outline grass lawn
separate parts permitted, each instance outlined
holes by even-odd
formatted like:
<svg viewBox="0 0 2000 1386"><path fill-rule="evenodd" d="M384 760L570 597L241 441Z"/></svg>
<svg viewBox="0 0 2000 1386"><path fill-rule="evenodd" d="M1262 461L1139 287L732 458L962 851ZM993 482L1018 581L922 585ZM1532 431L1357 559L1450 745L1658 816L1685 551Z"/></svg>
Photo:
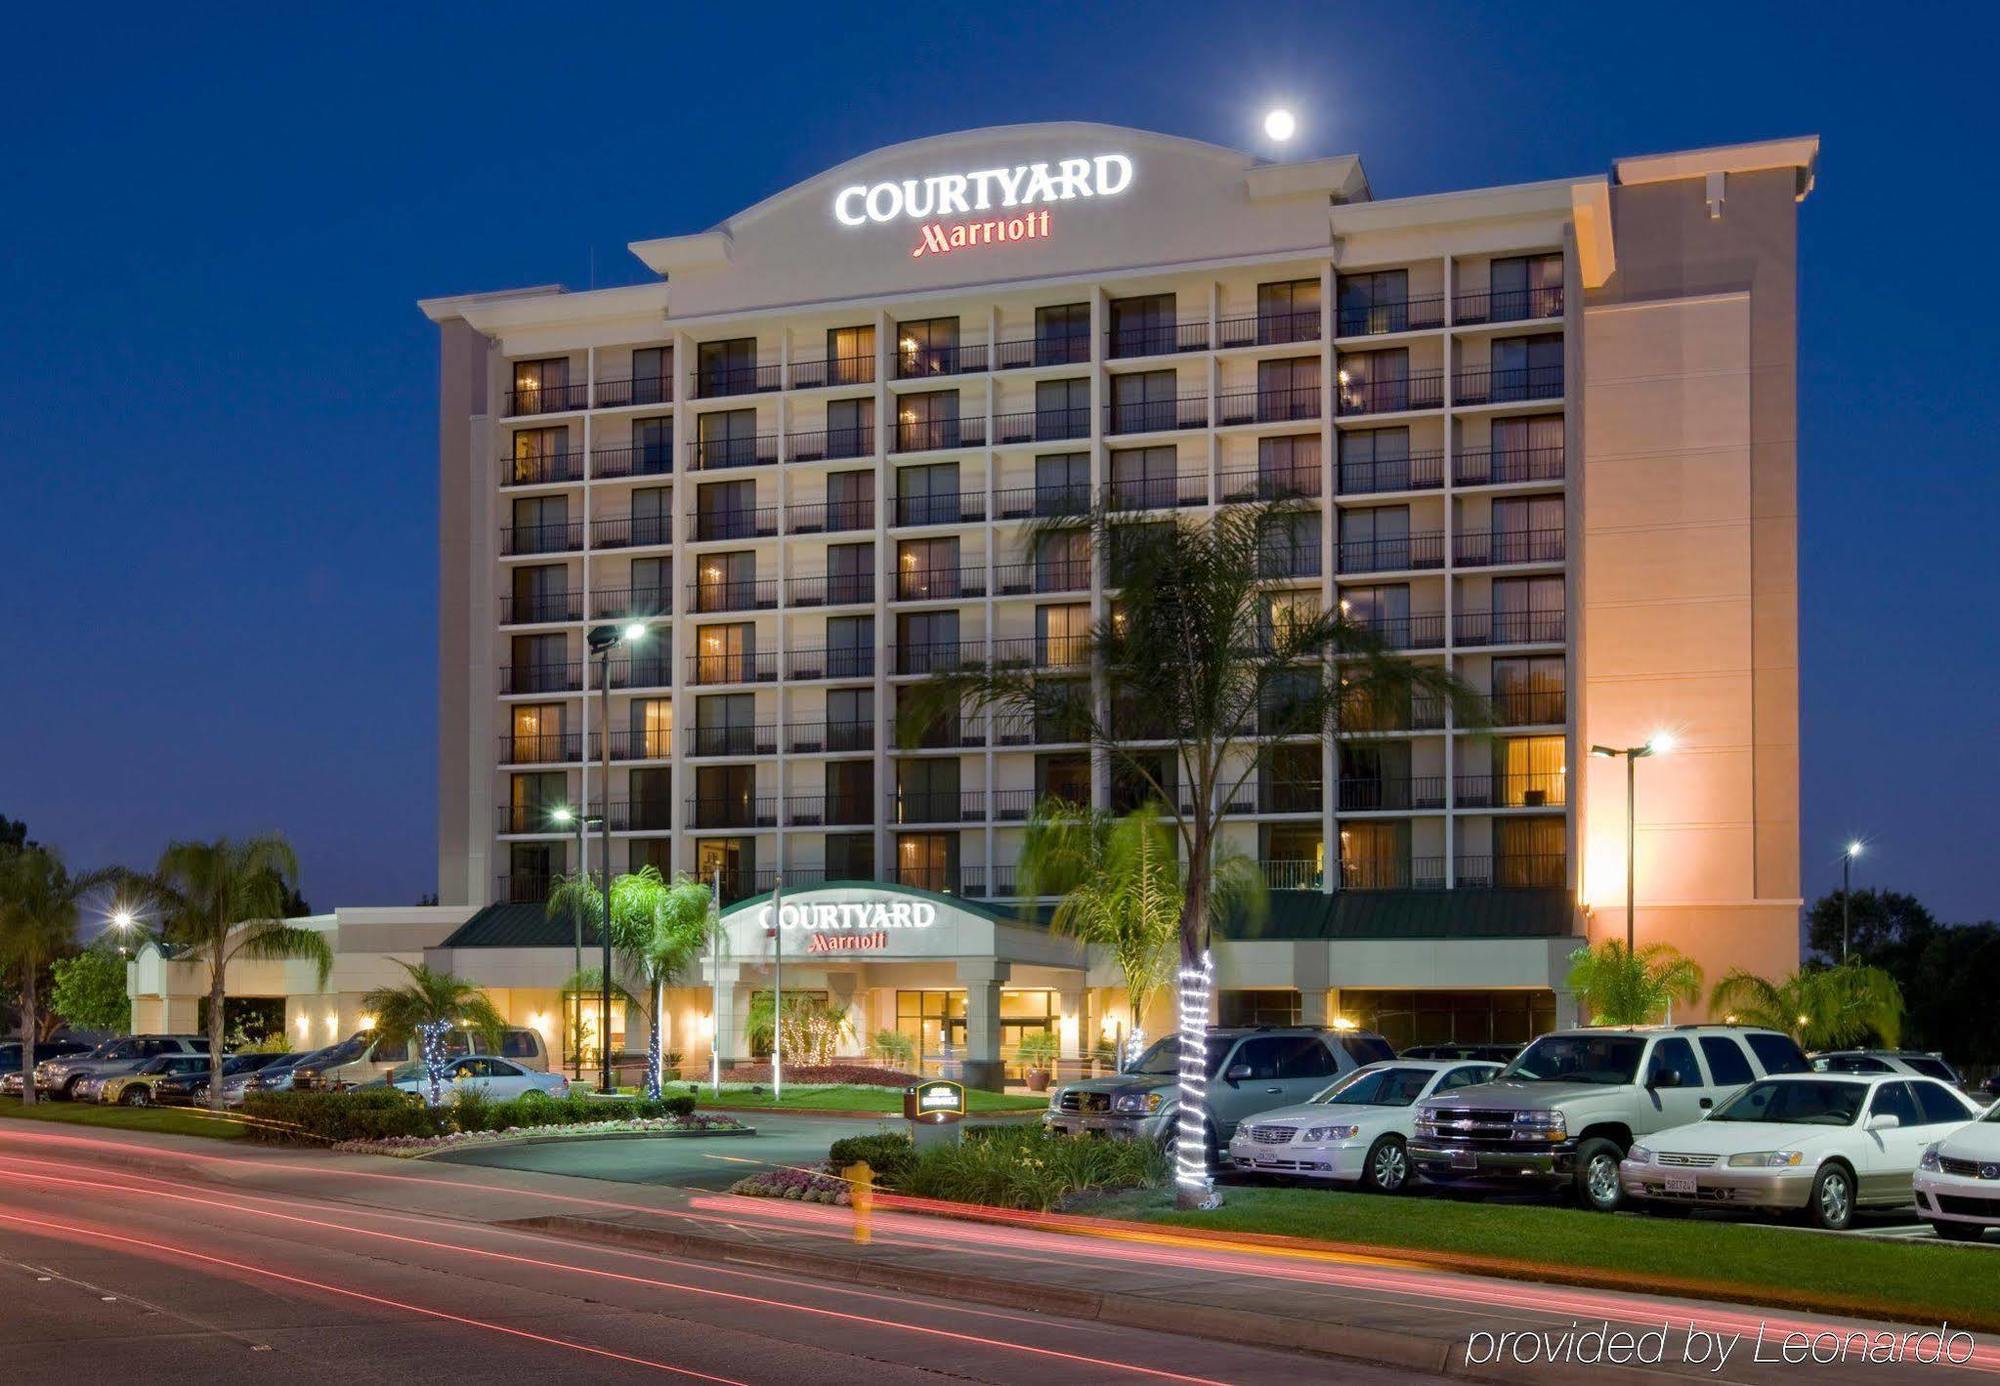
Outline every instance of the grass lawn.
<svg viewBox="0 0 2000 1386"><path fill-rule="evenodd" d="M16 1098L0 1098L0 1119L33 1120L97 1127L236 1140L245 1136L249 1128L228 1117L217 1118L204 1111L186 1108L101 1106L91 1103L40 1101L29 1107Z"/></svg>
<svg viewBox="0 0 2000 1386"><path fill-rule="evenodd" d="M726 1090L713 1099L704 1086L698 1095L699 1108L724 1109L734 1107L811 1111L863 1111L899 1115L902 1111L902 1092L894 1090L861 1086L834 1086L805 1088L788 1088L781 1103L774 1102L769 1091ZM967 1089L967 1105L972 1113L1001 1113L1037 1110L1047 1107L1045 1095L998 1093ZM677 1085L669 1085L669 1093L681 1090Z"/></svg>
<svg viewBox="0 0 2000 1386"><path fill-rule="evenodd" d="M1533 1278L1523 1262L1632 1276L1637 1288L1674 1293L1670 1280L1705 1286L1709 1297L1839 1309L1866 1316L2000 1329L2000 1254L1974 1247L1899 1243L1708 1220L1601 1214L1562 1207L1461 1202L1432 1197L1384 1197L1296 1187L1226 1187L1224 1207L1214 1212L1176 1213L1168 1196L1154 1190L1111 1196L1088 1207L1089 1213L1224 1232L1260 1233L1515 1262L1515 1270L1490 1269Z"/></svg>

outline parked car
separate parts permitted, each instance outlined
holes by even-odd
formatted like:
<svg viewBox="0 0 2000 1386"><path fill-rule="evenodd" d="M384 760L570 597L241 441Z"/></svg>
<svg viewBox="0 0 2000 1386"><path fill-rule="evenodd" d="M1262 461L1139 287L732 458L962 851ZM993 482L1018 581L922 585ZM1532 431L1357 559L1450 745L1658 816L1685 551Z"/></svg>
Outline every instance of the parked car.
<svg viewBox="0 0 2000 1386"><path fill-rule="evenodd" d="M1395 1058L1392 1048L1378 1035L1360 1031L1295 1026L1213 1029L1207 1033L1205 1064L1209 1113L1205 1131L1211 1161L1230 1139L1240 1121L1251 1114L1313 1096L1334 1079L1367 1064ZM1171 1036L1157 1042L1123 1073L1054 1087L1042 1122L1050 1132L1153 1141L1170 1148L1177 1136L1180 1041Z"/></svg>
<svg viewBox="0 0 2000 1386"><path fill-rule="evenodd" d="M1752 1083L1701 1121L1658 1132L1631 1148L1620 1169L1625 1191L1651 1211L1682 1211L1695 1205L1803 1215L1824 1230L1845 1230L1859 1207L1907 1207L1912 1201L1911 1181L1925 1150L1946 1133L1975 1120L1980 1112L1951 1087L1934 1079L1808 1073Z"/></svg>
<svg viewBox="0 0 2000 1386"><path fill-rule="evenodd" d="M34 1079L38 1092L68 1098L76 1096L75 1085L86 1078L99 1079L123 1075L134 1071L150 1059L165 1054L208 1054L207 1036L136 1035L108 1040L87 1053L37 1062Z"/></svg>
<svg viewBox="0 0 2000 1386"><path fill-rule="evenodd" d="M1893 1073L1937 1079L1958 1088L1964 1081L1940 1053L1911 1050L1844 1050L1816 1053L1810 1056L1812 1071L1825 1073L1875 1075Z"/></svg>
<svg viewBox="0 0 2000 1386"><path fill-rule="evenodd" d="M1962 1126L1924 1148L1912 1183L1918 1212L1941 1238L1968 1241L1978 1240L1988 1228L2000 1228L2000 1104L1996 1104L1978 1121Z"/></svg>
<svg viewBox="0 0 2000 1386"><path fill-rule="evenodd" d="M17 1095L22 1091L19 1076L23 1057L23 1047L18 1041L0 1042L0 1091L9 1091L5 1078L16 1078L10 1090ZM95 1046L81 1041L59 1039L39 1042L34 1046L37 1063L88 1052Z"/></svg>
<svg viewBox="0 0 2000 1386"><path fill-rule="evenodd" d="M178 1080L193 1081L196 1076L207 1074L210 1059L205 1055L175 1053L157 1055L129 1073L85 1078L75 1084L75 1096L80 1100L93 1100L107 1104L130 1106L149 1106L162 1100L161 1085ZM176 1091L177 1096L185 1097L185 1089Z"/></svg>
<svg viewBox="0 0 2000 1386"><path fill-rule="evenodd" d="M414 1042L385 1040L362 1031L293 1067L293 1085L301 1090L320 1088L334 1090L361 1085L386 1076L396 1067L418 1059ZM531 1028L509 1028L503 1031L497 1048L476 1032L455 1028L445 1036L447 1056L492 1054L538 1072L548 1069L548 1053L539 1033Z"/></svg>
<svg viewBox="0 0 2000 1386"><path fill-rule="evenodd" d="M570 1085L566 1075L530 1069L511 1060L485 1055L467 1055L449 1061L442 1075L446 1088L473 1087L496 1101L510 1100L534 1092L553 1097L567 1097ZM387 1083L401 1090L428 1096L429 1079L422 1063L418 1061L399 1066L387 1076Z"/></svg>
<svg viewBox="0 0 2000 1386"><path fill-rule="evenodd" d="M1420 1105L1410 1151L1418 1173L1435 1184L1474 1190L1523 1187L1570 1191L1585 1207L1613 1211L1622 1199L1619 1165L1635 1140L1694 1121L1757 1078L1808 1072L1807 1058L1789 1037L1779 1032L1731 1026L1685 1025L1672 1027L1583 1028L1553 1032L1534 1041L1490 1083L1462 1089Z"/></svg>
<svg viewBox="0 0 2000 1386"><path fill-rule="evenodd" d="M1398 1058L1431 1061L1479 1061L1502 1065L1512 1061L1521 1051L1523 1045L1501 1044L1451 1043L1443 1044L1419 1045L1399 1052Z"/></svg>
<svg viewBox="0 0 2000 1386"><path fill-rule="evenodd" d="M181 1101L197 1105L207 1105L210 1082L210 1070L206 1066L185 1079L166 1081L156 1085L155 1100L162 1102ZM231 1085L292 1056L279 1053L246 1053L229 1056L222 1065L222 1079L226 1103ZM241 1098L242 1087L237 1088L237 1101Z"/></svg>
<svg viewBox="0 0 2000 1386"><path fill-rule="evenodd" d="M1356 1183L1372 1192L1397 1193L1405 1188L1412 1172L1407 1147L1414 1130L1416 1104L1427 1097L1490 1081L1501 1069L1493 1062L1419 1061L1401 1059L1367 1065L1342 1078L1302 1104L1256 1113L1238 1125L1229 1145L1230 1162L1236 1169Z"/></svg>

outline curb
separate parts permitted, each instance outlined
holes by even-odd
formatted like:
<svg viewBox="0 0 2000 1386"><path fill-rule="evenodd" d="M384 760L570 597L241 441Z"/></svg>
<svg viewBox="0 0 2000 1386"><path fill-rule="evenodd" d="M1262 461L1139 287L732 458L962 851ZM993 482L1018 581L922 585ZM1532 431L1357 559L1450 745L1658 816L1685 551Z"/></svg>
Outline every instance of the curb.
<svg viewBox="0 0 2000 1386"><path fill-rule="evenodd" d="M745 1125L729 1129L710 1129L606 1132L524 1137L507 1140L461 1143L434 1148L399 1157L406 1159L429 1159L456 1153L496 1149L510 1149L546 1145L570 1145L595 1142L632 1140L721 1138L755 1136L756 1128ZM382 1155L391 1153L374 1151L345 1151L336 1147L332 1153Z"/></svg>
<svg viewBox="0 0 2000 1386"><path fill-rule="evenodd" d="M748 1112L769 1114L903 1123L905 1119L900 1112L796 1107L700 1102L696 1111L729 1112ZM1012 1112L968 1112L963 1119L964 1123L999 1121L1004 1122L1039 1118L1043 1107Z"/></svg>

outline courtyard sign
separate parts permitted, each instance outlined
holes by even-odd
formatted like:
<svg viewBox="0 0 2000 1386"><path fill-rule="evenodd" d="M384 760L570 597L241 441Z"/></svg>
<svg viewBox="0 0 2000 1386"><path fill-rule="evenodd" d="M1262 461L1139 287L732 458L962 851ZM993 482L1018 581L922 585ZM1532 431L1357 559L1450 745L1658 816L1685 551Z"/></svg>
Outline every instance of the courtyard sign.
<svg viewBox="0 0 2000 1386"><path fill-rule="evenodd" d="M1048 205L1080 198L1115 197L1129 189L1135 169L1129 156L1115 153L848 186L835 196L832 213L842 225L886 224L902 220L919 221L920 237L910 252L913 258L950 253L967 248L1049 238L1052 223ZM969 220L944 220L997 210L1001 215Z"/></svg>
<svg viewBox="0 0 2000 1386"><path fill-rule="evenodd" d="M937 906L926 900L895 900L833 903L783 903L777 923L785 930L879 932L894 929L924 929L936 924ZM767 903L760 911L757 923L768 932L773 925L773 907Z"/></svg>

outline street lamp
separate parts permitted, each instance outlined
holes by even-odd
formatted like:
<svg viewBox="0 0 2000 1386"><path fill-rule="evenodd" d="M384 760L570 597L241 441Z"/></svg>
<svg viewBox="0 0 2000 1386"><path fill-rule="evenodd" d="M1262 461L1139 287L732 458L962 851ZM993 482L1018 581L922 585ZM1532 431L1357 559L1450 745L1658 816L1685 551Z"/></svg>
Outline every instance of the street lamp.
<svg viewBox="0 0 2000 1386"><path fill-rule="evenodd" d="M127 954L126 942L135 923L135 917L129 909L120 906L111 917L111 922L120 932L119 952L121 957Z"/></svg>
<svg viewBox="0 0 2000 1386"><path fill-rule="evenodd" d="M1627 943L1628 958L1635 953L1635 771L1637 759L1671 752L1676 742L1671 733L1659 730L1643 745L1622 748L1594 745L1590 748L1590 755L1602 757L1623 757L1626 761L1626 849Z"/></svg>
<svg viewBox="0 0 2000 1386"><path fill-rule="evenodd" d="M591 628L587 634L588 649L598 659L601 697L601 729L603 786L600 791L605 811L599 815L603 869L603 918L600 929L602 947L600 1011L600 1091L607 1094L614 1092L610 1052L611 974L611 866L609 797L611 756L609 659L612 650L644 640L650 631L645 623L634 621L621 626L604 625Z"/></svg>
<svg viewBox="0 0 2000 1386"><path fill-rule="evenodd" d="M1848 959L1850 931L1851 903L1851 867L1854 860L1862 854L1864 843L1856 838L1848 843L1842 857L1843 884L1842 895L1842 941L1841 960L1844 964Z"/></svg>

